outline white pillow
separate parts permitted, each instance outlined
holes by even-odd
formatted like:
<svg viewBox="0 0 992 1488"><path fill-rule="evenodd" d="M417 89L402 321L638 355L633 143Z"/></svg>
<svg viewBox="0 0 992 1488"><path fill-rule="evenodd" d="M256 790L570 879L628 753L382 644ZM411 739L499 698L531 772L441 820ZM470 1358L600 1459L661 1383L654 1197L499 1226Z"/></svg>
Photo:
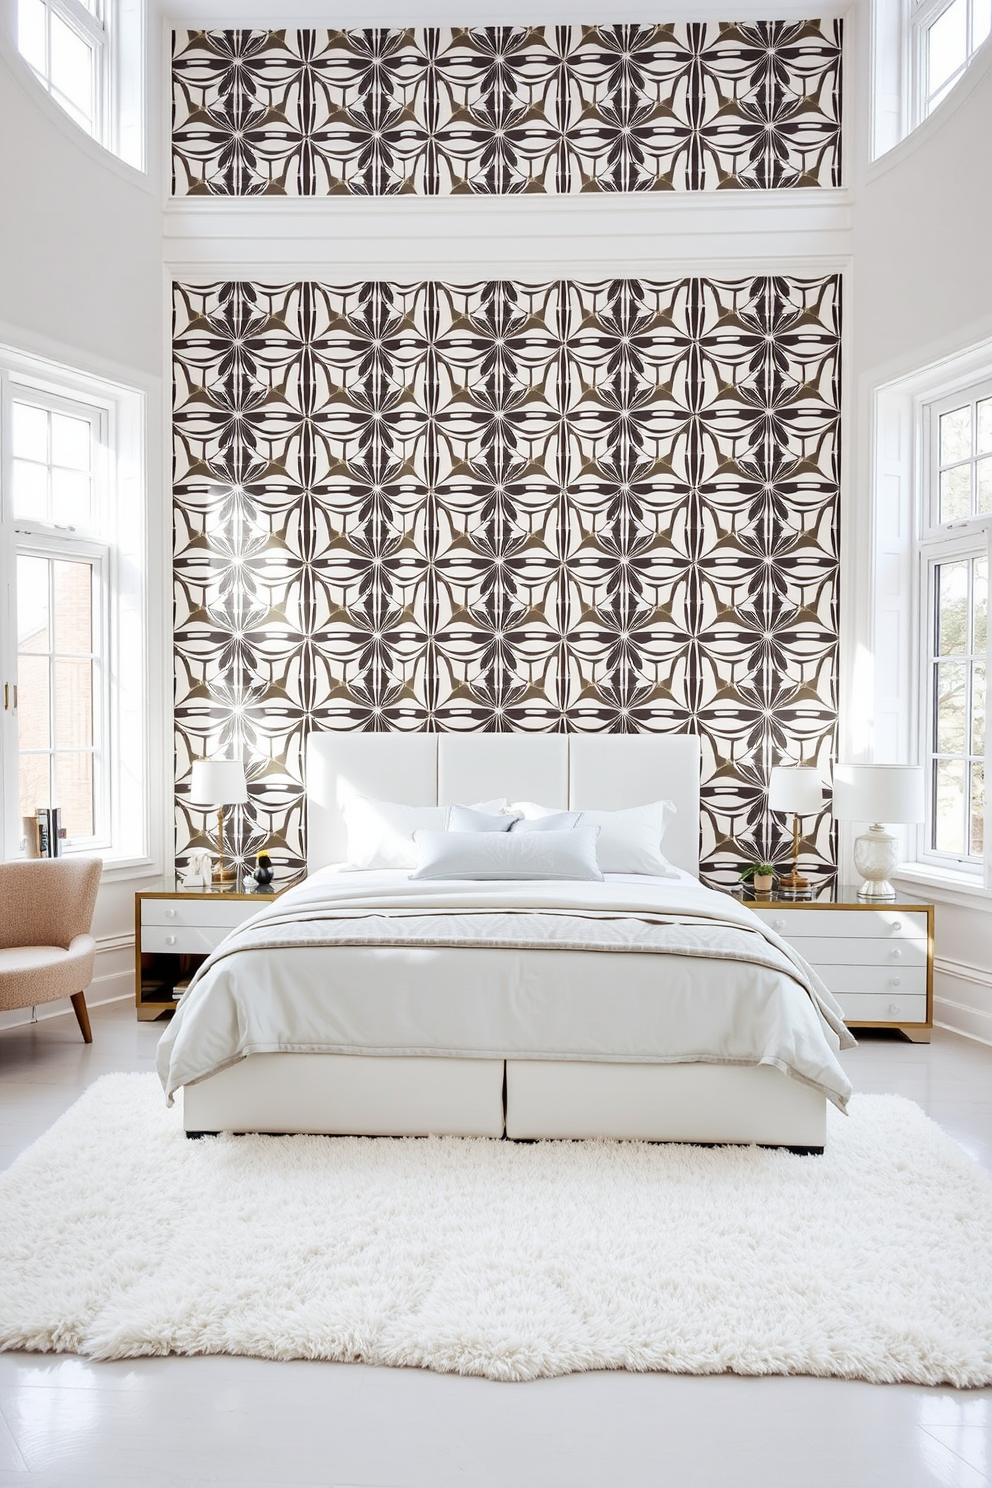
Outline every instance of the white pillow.
<svg viewBox="0 0 992 1488"><path fill-rule="evenodd" d="M571 830L583 822L583 812L555 812L535 818L528 819L524 818L513 819L509 830L520 833Z"/></svg>
<svg viewBox="0 0 992 1488"><path fill-rule="evenodd" d="M598 826L600 831L596 846L597 859L603 873L643 874L661 877L678 877L678 873L659 850L666 827L675 815L676 807L668 800L615 812L583 811L583 827Z"/></svg>
<svg viewBox="0 0 992 1488"><path fill-rule="evenodd" d="M530 833L453 833L419 829L414 837L421 861L410 879L483 880L585 880L602 881L603 875L596 861L597 829L583 826L566 830Z"/></svg>
<svg viewBox="0 0 992 1488"><path fill-rule="evenodd" d="M559 807L548 807L537 803L524 801L525 802L514 802L504 807L504 812L514 814L525 820L535 820L559 813L564 809Z"/></svg>
<svg viewBox="0 0 992 1488"><path fill-rule="evenodd" d="M453 803L448 809L446 829L451 832L461 833L466 832L503 833L510 831L517 822L517 818L510 814L494 814L479 808L469 807Z"/></svg>
<svg viewBox="0 0 992 1488"><path fill-rule="evenodd" d="M358 870L391 869L411 869L417 865L417 854L413 839L414 832L419 829L442 830L447 826L450 807L445 806L417 807L354 795L343 804L342 811L347 833L348 868ZM472 811L495 815L507 805L504 797L473 806Z"/></svg>

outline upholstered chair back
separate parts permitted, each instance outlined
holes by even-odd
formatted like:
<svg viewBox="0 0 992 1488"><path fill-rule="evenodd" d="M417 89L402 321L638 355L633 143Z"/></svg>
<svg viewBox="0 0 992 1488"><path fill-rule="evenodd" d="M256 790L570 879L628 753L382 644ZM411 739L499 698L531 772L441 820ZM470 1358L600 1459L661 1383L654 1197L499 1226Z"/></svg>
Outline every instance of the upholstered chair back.
<svg viewBox="0 0 992 1488"><path fill-rule="evenodd" d="M101 859L73 858L21 860L0 864L0 949L29 946L50 946L68 949L74 937L89 933L102 869Z"/></svg>

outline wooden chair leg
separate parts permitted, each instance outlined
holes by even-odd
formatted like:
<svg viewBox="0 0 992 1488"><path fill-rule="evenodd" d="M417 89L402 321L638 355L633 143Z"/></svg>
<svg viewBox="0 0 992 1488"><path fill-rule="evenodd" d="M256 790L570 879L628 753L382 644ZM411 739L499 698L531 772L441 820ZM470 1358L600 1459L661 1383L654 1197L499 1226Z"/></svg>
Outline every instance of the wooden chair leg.
<svg viewBox="0 0 992 1488"><path fill-rule="evenodd" d="M88 1012L83 991L71 996L71 1002L84 1042L88 1044L92 1043L93 1039Z"/></svg>

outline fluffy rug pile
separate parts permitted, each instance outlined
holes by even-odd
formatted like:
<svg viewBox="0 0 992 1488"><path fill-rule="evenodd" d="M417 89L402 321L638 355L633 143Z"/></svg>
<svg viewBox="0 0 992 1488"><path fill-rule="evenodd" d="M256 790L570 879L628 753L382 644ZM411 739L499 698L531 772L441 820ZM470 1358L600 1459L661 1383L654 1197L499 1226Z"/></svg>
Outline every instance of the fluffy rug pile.
<svg viewBox="0 0 992 1488"><path fill-rule="evenodd" d="M827 1153L820 1159L746 1148L716 1149L603 1142L518 1145L485 1140L226 1137L188 1142L152 1075L113 1075L100 1080L0 1181L0 1346L78 1352L103 1360L153 1354L225 1353L416 1366L514 1381L589 1369L801 1374L969 1386L992 1383L992 1182L911 1102L895 1097L859 1097L848 1120L831 1111Z"/></svg>

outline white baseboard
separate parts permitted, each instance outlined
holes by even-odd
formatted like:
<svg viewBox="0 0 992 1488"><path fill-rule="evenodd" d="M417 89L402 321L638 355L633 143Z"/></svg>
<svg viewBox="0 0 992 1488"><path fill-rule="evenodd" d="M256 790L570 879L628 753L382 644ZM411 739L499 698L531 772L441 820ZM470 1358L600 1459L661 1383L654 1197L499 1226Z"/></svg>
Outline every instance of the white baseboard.
<svg viewBox="0 0 992 1488"><path fill-rule="evenodd" d="M122 936L108 936L98 940L93 979L86 991L87 1006L93 1007L134 997L134 937ZM37 1006L0 1012L0 1030L16 1027L73 1012L70 999L60 999Z"/></svg>
<svg viewBox="0 0 992 1488"><path fill-rule="evenodd" d="M992 970L945 958L936 958L934 965L934 1025L992 1046Z"/></svg>

